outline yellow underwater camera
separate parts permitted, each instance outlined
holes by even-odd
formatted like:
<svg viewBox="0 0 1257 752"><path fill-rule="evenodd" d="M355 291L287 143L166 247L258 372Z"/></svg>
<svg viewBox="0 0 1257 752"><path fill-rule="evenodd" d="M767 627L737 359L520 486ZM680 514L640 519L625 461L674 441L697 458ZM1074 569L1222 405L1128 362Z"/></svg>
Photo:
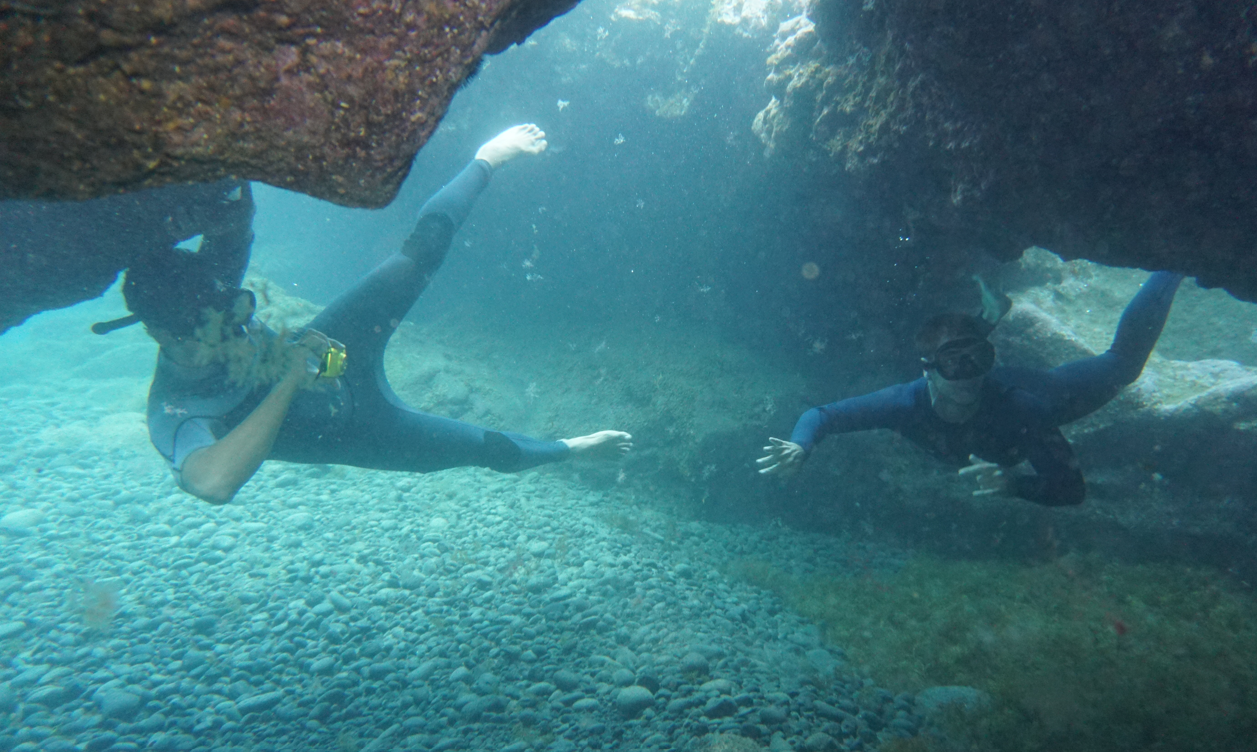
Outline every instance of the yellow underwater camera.
<svg viewBox="0 0 1257 752"><path fill-rule="evenodd" d="M346 367L347 353L344 347L331 346L322 356L319 363L319 377L333 379L341 376L344 372Z"/></svg>

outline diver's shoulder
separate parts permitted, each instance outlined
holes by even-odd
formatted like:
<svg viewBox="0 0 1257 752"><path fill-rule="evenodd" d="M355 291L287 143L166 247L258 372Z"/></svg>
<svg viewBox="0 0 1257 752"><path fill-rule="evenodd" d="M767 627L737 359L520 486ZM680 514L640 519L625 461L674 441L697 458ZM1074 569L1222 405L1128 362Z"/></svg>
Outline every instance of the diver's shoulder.
<svg viewBox="0 0 1257 752"><path fill-rule="evenodd" d="M928 390L926 378L922 377L915 380L893 384L871 392L867 396L878 396L890 399L900 398L899 399L911 398L920 393Z"/></svg>
<svg viewBox="0 0 1257 752"><path fill-rule="evenodd" d="M879 397L883 403L889 406L896 406L906 408L912 408L923 403L927 405L929 401L927 380L923 377L910 381L893 384L869 395Z"/></svg>
<svg viewBox="0 0 1257 752"><path fill-rule="evenodd" d="M1007 366L994 367L988 375L987 381L992 391L1005 403L1017 407L1019 411L1037 414L1047 414L1049 407L1041 395L1043 383L1047 376L1046 372L1031 368Z"/></svg>
<svg viewBox="0 0 1257 752"><path fill-rule="evenodd" d="M1015 389L1031 391L1046 378L1047 374L1043 370L1017 366L1001 366L996 366L988 373L987 380L1005 390Z"/></svg>

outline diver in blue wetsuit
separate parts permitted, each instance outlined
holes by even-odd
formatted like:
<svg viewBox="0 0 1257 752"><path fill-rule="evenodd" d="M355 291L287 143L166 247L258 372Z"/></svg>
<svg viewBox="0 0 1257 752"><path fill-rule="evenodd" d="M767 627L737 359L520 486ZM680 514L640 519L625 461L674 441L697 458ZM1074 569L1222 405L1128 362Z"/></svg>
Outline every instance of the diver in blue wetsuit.
<svg viewBox="0 0 1257 752"><path fill-rule="evenodd" d="M1153 273L1123 312L1112 346L1102 355L1071 362L1047 371L994 365L995 352L987 338L993 326L977 316L950 313L932 317L918 332L915 343L923 364L924 378L809 410L799 418L789 441L771 437L766 456L757 460L762 474L789 473L799 468L817 443L827 435L881 428L892 429L946 462L964 466L960 474L974 477L980 487L974 495L1006 494L1048 506L1080 505L1086 494L1084 478L1059 427L1094 412L1138 378L1162 330L1182 276L1166 272ZM1034 473L1012 473L1012 467L1028 460Z"/></svg>
<svg viewBox="0 0 1257 752"><path fill-rule="evenodd" d="M195 253L163 248L129 268L123 290L131 316L94 327L100 333L141 320L161 348L149 396L148 421L151 440L171 464L182 489L213 504L229 502L266 459L351 465L365 468L425 472L461 466L481 466L508 473L582 454L615 456L631 449L631 435L616 430L568 439L544 441L513 433L494 431L409 409L390 388L384 373L383 354L389 338L442 263L455 233L498 166L520 155L541 153L547 145L542 131L533 124L510 128L480 148L474 161L423 206L414 231L397 254L390 257L293 336L282 337L253 318L256 302L253 292L240 288L252 238L250 222L239 223L235 233L218 238L218 245ZM246 185L224 193L221 201L250 201L241 214L251 219L251 199Z"/></svg>

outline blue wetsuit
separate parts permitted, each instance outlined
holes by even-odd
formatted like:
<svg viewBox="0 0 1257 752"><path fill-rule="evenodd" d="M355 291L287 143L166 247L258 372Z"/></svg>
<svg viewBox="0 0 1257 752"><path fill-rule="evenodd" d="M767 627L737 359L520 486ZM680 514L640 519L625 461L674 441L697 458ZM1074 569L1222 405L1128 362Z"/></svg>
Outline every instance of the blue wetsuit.
<svg viewBox="0 0 1257 752"><path fill-rule="evenodd" d="M894 430L944 461L960 466L968 464L969 454L1008 468L1028 459L1036 474L1011 476L1010 491L1018 497L1049 506L1081 504L1085 496L1085 485L1071 448L1059 428L1100 408L1139 376L1160 334L1182 276L1158 271L1148 280L1123 313L1111 349L1100 355L1071 362L1048 371L998 366L986 376L978 412L964 423L947 423L933 410L926 378L811 409L800 417L790 439L809 453L826 435L881 428Z"/></svg>
<svg viewBox="0 0 1257 752"><path fill-rule="evenodd" d="M375 469L427 472L461 466L482 466L507 473L565 458L570 451L563 442L538 440L519 434L491 431L455 420L423 413L406 406L389 386L384 373L383 354L389 338L443 262L454 234L489 181L493 168L477 159L423 206L415 230L398 254L394 254L333 302L307 326L345 344L348 356L346 372L332 383L322 380L321 388L299 392L284 419L269 458L302 463L342 464ZM194 369L180 366L161 353L148 400L148 423L152 442L178 473L188 455L217 441L246 418L268 394L271 386L234 387L229 384L224 363ZM250 338L275 337L275 333L254 320L249 327ZM234 281L243 276L246 254Z"/></svg>

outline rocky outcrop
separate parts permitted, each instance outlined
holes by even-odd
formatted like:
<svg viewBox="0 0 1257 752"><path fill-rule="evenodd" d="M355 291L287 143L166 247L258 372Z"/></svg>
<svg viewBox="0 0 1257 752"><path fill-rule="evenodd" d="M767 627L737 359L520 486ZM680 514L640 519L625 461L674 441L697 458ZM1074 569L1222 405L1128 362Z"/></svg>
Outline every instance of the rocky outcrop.
<svg viewBox="0 0 1257 752"><path fill-rule="evenodd" d="M482 55L502 50L576 4L574 0L454 0L438 3L409 0L278 0L274 2L187 0L124 3L113 0L35 0L0 4L0 198L83 199L172 183L211 182L228 176L262 181L347 205L378 207L389 203L405 177L413 157L435 129L458 86L474 72Z"/></svg>
<svg viewBox="0 0 1257 752"><path fill-rule="evenodd" d="M844 244L881 250L901 263L926 263L931 269L962 268L977 250L1009 261L1033 244L1064 255L1113 265L1180 270L1247 300L1257 300L1257 215L1250 210L1257 195L1257 100L1251 82L1254 54L1252 22L1239 0L1203 4L1184 0L1095 4L1086 0L991 2L979 0L816 0L807 14L783 23L768 57L770 99L754 125L768 152L780 158L825 157L830 167L817 192L817 217L835 216L833 234Z"/></svg>

